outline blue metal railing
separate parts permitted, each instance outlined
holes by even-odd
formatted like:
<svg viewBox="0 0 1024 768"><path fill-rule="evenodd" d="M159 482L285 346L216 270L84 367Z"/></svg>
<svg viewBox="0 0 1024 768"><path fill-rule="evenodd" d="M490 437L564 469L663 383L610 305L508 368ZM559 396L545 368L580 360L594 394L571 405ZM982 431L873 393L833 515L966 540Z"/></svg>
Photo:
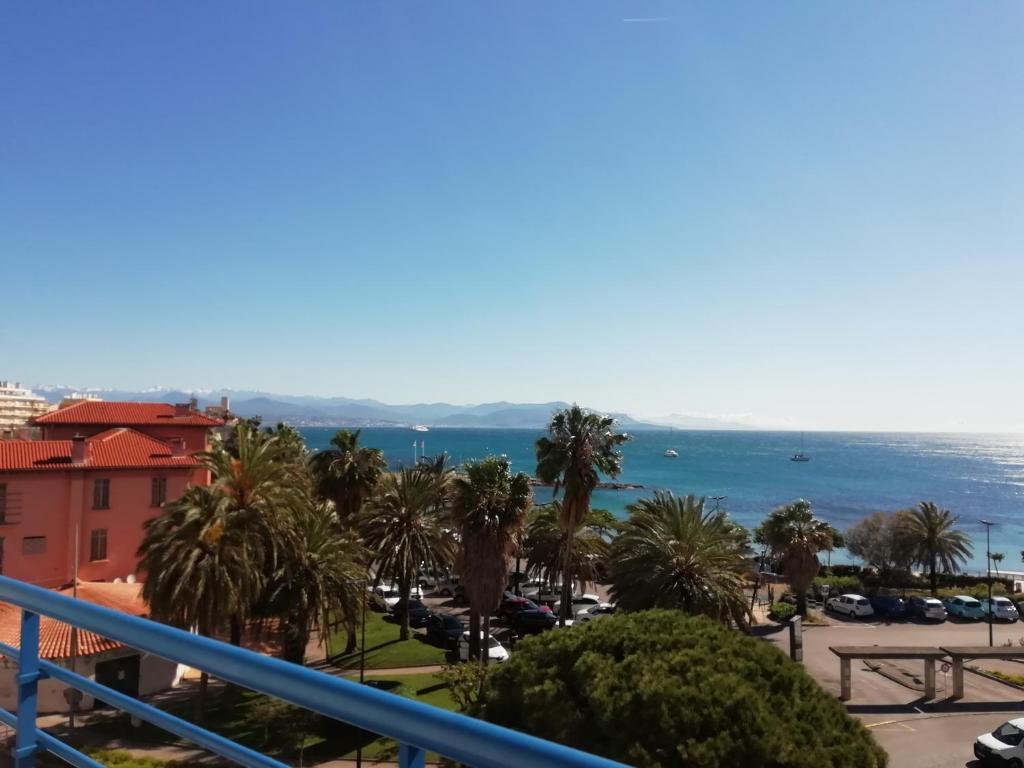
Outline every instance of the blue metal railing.
<svg viewBox="0 0 1024 768"><path fill-rule="evenodd" d="M0 599L22 608L21 648L0 644L0 653L17 662L18 714L0 709L0 722L17 729L14 754L16 768L33 768L35 755L44 749L78 768L99 768L99 763L36 727L38 681L48 676L239 764L256 768L287 768L282 763L38 657L39 615L45 615L145 652L213 674L221 679L271 696L398 741L400 768L422 768L429 750L467 765L488 768L527 766L539 768L621 768L621 764L537 738L233 646L71 598L0 575Z"/></svg>

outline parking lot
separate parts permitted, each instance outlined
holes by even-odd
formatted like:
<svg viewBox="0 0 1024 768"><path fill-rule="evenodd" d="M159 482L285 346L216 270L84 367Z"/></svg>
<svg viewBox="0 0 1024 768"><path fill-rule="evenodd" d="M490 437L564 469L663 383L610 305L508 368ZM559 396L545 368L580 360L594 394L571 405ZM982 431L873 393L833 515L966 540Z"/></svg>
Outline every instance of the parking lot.
<svg viewBox="0 0 1024 768"><path fill-rule="evenodd" d="M990 731L1008 719L1024 716L1024 691L971 672L965 672L965 697L959 701L949 701L947 691L952 691L950 675L937 672L937 695L933 701L924 701L922 691L907 685L923 675L923 661L901 661L874 670L866 661L854 661L852 673L852 697L847 710L864 721L890 755L893 768L930 768L934 766L976 766L972 749L976 735ZM938 624L915 621L887 622L874 619L858 620L828 615L829 626L810 626L803 629L804 666L827 692L840 696L840 660L829 650L830 646L988 646L988 623L953 619ZM1024 635L1024 623L993 624L993 645L1002 646L1008 641L1019 648ZM985 661L983 667L1024 674L1024 663L1005 661ZM789 632L784 628L769 631L763 636L789 653Z"/></svg>

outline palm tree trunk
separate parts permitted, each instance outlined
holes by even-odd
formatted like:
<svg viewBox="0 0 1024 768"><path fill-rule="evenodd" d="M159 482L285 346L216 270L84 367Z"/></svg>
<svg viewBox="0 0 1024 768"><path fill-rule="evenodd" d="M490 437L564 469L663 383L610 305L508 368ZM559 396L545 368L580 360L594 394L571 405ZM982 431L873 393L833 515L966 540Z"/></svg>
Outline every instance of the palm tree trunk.
<svg viewBox="0 0 1024 768"><path fill-rule="evenodd" d="M242 629L242 623L239 617L237 615L230 618L230 630L229 640L230 644L237 647L241 647Z"/></svg>
<svg viewBox="0 0 1024 768"><path fill-rule="evenodd" d="M409 639L410 635L410 628L408 606L411 589L411 579L409 573L407 572L401 576L400 591L400 595L403 607L398 618L400 623L400 640L404 641Z"/></svg>
<svg viewBox="0 0 1024 768"><path fill-rule="evenodd" d="M930 587L932 596L937 596L937 569L936 556L933 550L931 554L930 563Z"/></svg>
<svg viewBox="0 0 1024 768"><path fill-rule="evenodd" d="M347 638L344 655L351 655L356 651L357 645L357 626L352 622L346 622L345 629Z"/></svg>
<svg viewBox="0 0 1024 768"><path fill-rule="evenodd" d="M470 660L478 660L480 657L480 636L481 624L479 611L475 608L471 607L469 615L469 656Z"/></svg>
<svg viewBox="0 0 1024 768"><path fill-rule="evenodd" d="M570 523L569 529L566 534L566 540L562 571L562 583L560 612L559 620L560 626L565 627L565 620L569 618L573 586L573 555L575 527Z"/></svg>
<svg viewBox="0 0 1024 768"><path fill-rule="evenodd" d="M287 618L287 624L284 629L283 656L284 660L300 665L304 664L306 648L308 644L310 635L308 627L309 623L303 616L294 615Z"/></svg>
<svg viewBox="0 0 1024 768"><path fill-rule="evenodd" d="M796 596L797 603L796 607L796 611L799 616L806 618L807 614L807 603L806 590L801 590Z"/></svg>
<svg viewBox="0 0 1024 768"><path fill-rule="evenodd" d="M209 676L206 671L201 671L199 694L195 701L194 714L194 720L196 724L203 724L205 716L205 707L208 689Z"/></svg>
<svg viewBox="0 0 1024 768"><path fill-rule="evenodd" d="M487 667L489 660L490 635L489 637L490 620L489 611L484 614L483 619L482 642L481 657L483 666Z"/></svg>

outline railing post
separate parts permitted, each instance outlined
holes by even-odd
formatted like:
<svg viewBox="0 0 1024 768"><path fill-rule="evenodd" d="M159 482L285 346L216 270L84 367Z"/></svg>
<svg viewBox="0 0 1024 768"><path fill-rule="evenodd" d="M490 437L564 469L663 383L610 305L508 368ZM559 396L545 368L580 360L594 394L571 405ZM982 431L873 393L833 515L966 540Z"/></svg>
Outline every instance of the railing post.
<svg viewBox="0 0 1024 768"><path fill-rule="evenodd" d="M399 764L400 768L425 768L425 751L415 746L407 744L399 744Z"/></svg>
<svg viewBox="0 0 1024 768"><path fill-rule="evenodd" d="M14 754L14 768L34 768L37 748L37 683L40 678L39 663L39 636L40 618L39 614L23 609L22 613L19 655L19 670L16 678L18 690L17 729Z"/></svg>

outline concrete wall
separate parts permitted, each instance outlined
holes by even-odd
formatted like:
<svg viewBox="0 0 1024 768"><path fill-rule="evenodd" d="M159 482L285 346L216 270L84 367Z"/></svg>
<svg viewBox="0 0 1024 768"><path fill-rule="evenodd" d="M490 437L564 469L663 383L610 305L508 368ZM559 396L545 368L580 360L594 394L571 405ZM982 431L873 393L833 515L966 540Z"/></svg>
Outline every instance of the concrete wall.
<svg viewBox="0 0 1024 768"><path fill-rule="evenodd" d="M180 682L181 673L177 664L149 654L141 654L139 696L145 696L172 688ZM39 682L38 710L41 714L68 712L68 706L64 693L66 686L52 679L46 679ZM15 679L17 665L5 658L0 661L0 707L14 712L17 708L17 692ZM126 648L77 659L76 673L95 680L95 666L100 662L139 654L137 650ZM95 703L92 696L83 695L79 711L91 709ZM71 666L67 660L61 660L60 665L66 667Z"/></svg>

